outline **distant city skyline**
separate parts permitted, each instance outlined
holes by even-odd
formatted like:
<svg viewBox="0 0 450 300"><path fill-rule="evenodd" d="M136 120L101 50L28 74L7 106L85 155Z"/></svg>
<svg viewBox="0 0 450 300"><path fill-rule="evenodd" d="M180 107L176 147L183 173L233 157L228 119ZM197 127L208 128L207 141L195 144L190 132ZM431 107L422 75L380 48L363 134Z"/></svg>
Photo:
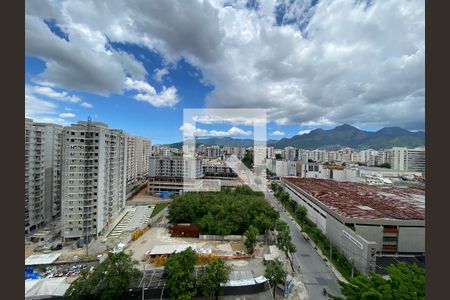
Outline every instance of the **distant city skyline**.
<svg viewBox="0 0 450 300"><path fill-rule="evenodd" d="M105 122L111 128L119 128L131 134L150 138L153 144L167 144L182 141L183 108L268 108L267 139L279 139L305 133L316 128L330 129L346 123L366 131L375 131L385 127L397 126L409 130L424 130L425 87L424 82L424 1L300 1L293 3L289 1L207 1L203 2L170 0L162 2L73 2L27 1L25 23L25 116L39 122L50 122L66 126L91 117L93 121ZM198 125L204 130L215 131L216 136L231 136L237 138L251 138L250 127L238 122L231 124L214 123Z"/></svg>

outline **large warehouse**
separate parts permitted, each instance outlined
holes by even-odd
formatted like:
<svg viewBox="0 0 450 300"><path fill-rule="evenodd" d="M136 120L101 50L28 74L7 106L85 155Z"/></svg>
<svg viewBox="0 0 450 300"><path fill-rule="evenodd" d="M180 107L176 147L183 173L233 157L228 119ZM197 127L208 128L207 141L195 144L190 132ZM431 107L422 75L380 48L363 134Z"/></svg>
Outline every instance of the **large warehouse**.
<svg viewBox="0 0 450 300"><path fill-rule="evenodd" d="M308 212L308 217L344 254L354 265L361 272L375 271L376 256L401 256L424 255L425 251L425 190L416 188L388 186L373 186L360 183L333 181L335 180L289 177L283 177L282 181L284 188L296 202L307 208Z"/></svg>

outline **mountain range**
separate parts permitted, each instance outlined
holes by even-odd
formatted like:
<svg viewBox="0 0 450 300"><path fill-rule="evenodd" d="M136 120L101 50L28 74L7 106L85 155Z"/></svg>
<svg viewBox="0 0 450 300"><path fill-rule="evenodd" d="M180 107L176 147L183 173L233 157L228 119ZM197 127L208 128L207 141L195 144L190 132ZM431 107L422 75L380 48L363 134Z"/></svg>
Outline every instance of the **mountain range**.
<svg viewBox="0 0 450 300"><path fill-rule="evenodd" d="M266 145L280 149L289 146L305 149L333 148L333 146L345 147L349 147L357 149L382 149L391 148L395 146L412 148L425 145L425 134L423 131L413 132L397 127L386 127L374 132L361 130L348 124L345 124L329 130L320 129L315 129L306 134L296 135L290 138L283 138L279 140L268 140ZM227 137L213 138L198 138L196 144L227 146L238 147L249 147L253 146L253 139L239 139ZM170 144L171 147L182 148L182 142Z"/></svg>

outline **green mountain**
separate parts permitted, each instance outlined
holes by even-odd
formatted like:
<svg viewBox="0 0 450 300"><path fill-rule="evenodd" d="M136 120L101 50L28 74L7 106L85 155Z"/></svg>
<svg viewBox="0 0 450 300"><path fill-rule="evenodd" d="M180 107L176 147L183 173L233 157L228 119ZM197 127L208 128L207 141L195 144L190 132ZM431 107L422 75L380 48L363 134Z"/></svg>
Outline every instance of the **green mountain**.
<svg viewBox="0 0 450 300"><path fill-rule="evenodd" d="M213 138L197 138L196 141L196 145L203 145L201 144L208 146L216 145L221 146L242 147L252 147L253 145L253 139L236 139L229 137L215 137ZM175 148L181 149L183 144L183 142L179 142L168 145L169 146Z"/></svg>
<svg viewBox="0 0 450 300"><path fill-rule="evenodd" d="M289 146L306 149L315 149L328 146L337 145L359 149L369 149L367 148L377 149L390 148L395 146L412 148L425 145L425 132L413 132L397 127L387 127L374 132L364 131L350 125L345 124L330 130L316 129L307 134L293 136L292 138L284 138L272 144L275 148L283 148Z"/></svg>
<svg viewBox="0 0 450 300"><path fill-rule="evenodd" d="M350 125L345 124L330 130L318 129L313 130L307 134L300 135L296 135L290 138L285 138L278 140L271 140L267 141L267 146L272 146L279 149L289 146L311 150L321 148L327 148L335 146L340 147L349 147L357 149L382 149L390 148L395 146L412 148L425 145L425 133L421 131L417 132L413 132L397 127L386 127L374 132L364 131ZM196 144L227 146L238 147L253 147L253 139L237 139L229 137L220 137L218 138L202 138L197 139ZM182 148L182 142L170 144L171 147L178 148Z"/></svg>

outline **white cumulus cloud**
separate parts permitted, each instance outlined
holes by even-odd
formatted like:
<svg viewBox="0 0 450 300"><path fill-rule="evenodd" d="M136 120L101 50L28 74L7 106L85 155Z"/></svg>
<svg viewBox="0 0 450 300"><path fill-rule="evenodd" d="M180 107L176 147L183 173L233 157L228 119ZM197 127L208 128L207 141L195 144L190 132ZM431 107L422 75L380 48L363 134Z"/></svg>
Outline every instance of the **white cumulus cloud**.
<svg viewBox="0 0 450 300"><path fill-rule="evenodd" d="M277 130L273 132L270 134L273 136L284 136L285 134L284 132Z"/></svg>
<svg viewBox="0 0 450 300"><path fill-rule="evenodd" d="M60 113L58 116L61 118L74 118L76 115L72 113Z"/></svg>
<svg viewBox="0 0 450 300"><path fill-rule="evenodd" d="M189 123L184 123L179 129L183 131L185 137L189 137L194 135L198 137L226 137L243 136L247 136L252 134L252 131L247 131L240 128L234 126L229 129L226 131L214 130L210 130L198 128L196 128L193 124Z"/></svg>

